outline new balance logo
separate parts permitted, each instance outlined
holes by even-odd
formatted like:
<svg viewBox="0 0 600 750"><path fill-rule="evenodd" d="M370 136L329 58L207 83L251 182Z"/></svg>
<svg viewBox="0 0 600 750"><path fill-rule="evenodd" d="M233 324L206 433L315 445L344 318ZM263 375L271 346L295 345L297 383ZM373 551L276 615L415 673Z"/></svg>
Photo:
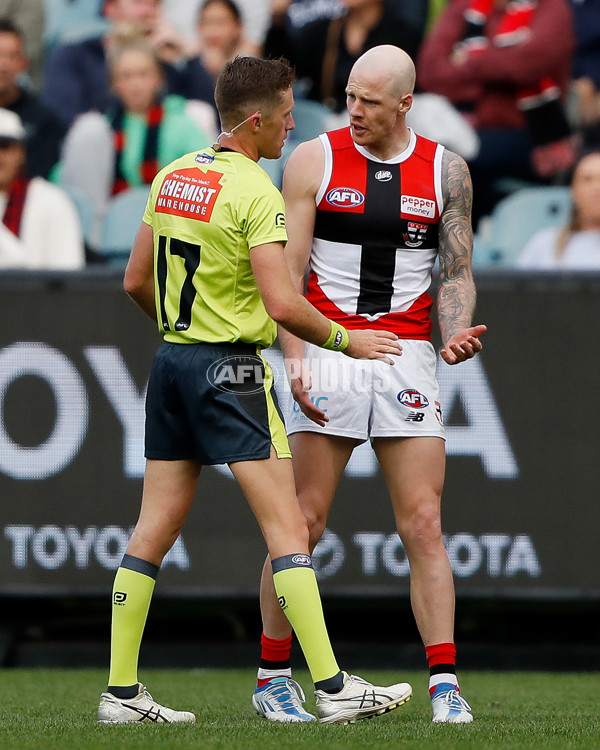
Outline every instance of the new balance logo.
<svg viewBox="0 0 600 750"><path fill-rule="evenodd" d="M410 421L418 423L422 422L424 418L424 414L423 412L419 412L413 411L414 412L410 412L408 416L406 417L405 421Z"/></svg>

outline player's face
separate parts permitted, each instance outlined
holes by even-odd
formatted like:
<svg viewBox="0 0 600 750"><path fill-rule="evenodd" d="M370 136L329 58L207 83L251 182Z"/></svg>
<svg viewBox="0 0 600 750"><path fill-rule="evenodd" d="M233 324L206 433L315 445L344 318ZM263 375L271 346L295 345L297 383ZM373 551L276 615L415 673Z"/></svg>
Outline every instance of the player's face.
<svg viewBox="0 0 600 750"><path fill-rule="evenodd" d="M596 226L600 225L600 154L593 153L581 159L575 171L572 184L573 201L582 222L586 225Z"/></svg>
<svg viewBox="0 0 600 750"><path fill-rule="evenodd" d="M353 140L358 144L368 148L383 145L392 135L399 121L401 114L409 108L412 95L408 94L400 98L385 86L375 81L370 81L351 75L346 90L346 100L351 126Z"/></svg>
<svg viewBox="0 0 600 750"><path fill-rule="evenodd" d="M276 159L280 157L288 132L293 129L295 125L292 114L294 103L292 88L290 87L283 95L280 103L268 116L263 115L261 119L261 128L256 140L260 156L269 159Z"/></svg>

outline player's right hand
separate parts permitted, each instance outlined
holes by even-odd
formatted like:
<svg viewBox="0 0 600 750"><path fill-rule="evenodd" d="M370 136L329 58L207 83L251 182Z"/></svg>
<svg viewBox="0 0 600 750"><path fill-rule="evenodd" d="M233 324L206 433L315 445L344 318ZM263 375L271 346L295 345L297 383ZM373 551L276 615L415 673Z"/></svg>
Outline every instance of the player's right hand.
<svg viewBox="0 0 600 750"><path fill-rule="evenodd" d="M316 405L310 398L310 391L311 385L310 372L307 370L303 372L301 377L291 378L290 385L293 397L304 415L322 427L330 420L323 410Z"/></svg>
<svg viewBox="0 0 600 750"><path fill-rule="evenodd" d="M371 329L364 330L348 330L349 339L349 343L343 353L353 358L360 359L379 359L393 366L394 360L387 355L395 355L397 356L402 354L402 348L398 341L398 337L394 334L390 332Z"/></svg>

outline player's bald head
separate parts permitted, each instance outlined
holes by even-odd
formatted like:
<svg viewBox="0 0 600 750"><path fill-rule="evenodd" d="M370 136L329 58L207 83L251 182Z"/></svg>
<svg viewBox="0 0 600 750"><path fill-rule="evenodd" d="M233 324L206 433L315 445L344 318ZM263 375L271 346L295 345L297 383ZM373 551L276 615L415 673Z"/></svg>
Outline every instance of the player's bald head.
<svg viewBox="0 0 600 750"><path fill-rule="evenodd" d="M364 82L371 86L391 93L399 98L412 93L414 89L416 76L414 63L408 54L398 47L391 45L380 45L370 49L357 60L352 69L349 78L349 82Z"/></svg>

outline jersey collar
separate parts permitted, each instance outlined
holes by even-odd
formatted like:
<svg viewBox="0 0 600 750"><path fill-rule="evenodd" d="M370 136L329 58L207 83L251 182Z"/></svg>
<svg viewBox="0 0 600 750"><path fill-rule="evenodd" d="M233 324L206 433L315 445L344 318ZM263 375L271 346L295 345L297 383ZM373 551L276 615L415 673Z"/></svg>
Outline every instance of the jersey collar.
<svg viewBox="0 0 600 750"><path fill-rule="evenodd" d="M408 128L410 136L409 142L406 148L399 154L387 160L380 159L372 154L365 148L357 144L353 140L354 146L361 155L372 161L383 164L397 164L402 162L409 158L415 149L416 143L416 135L412 129L413 128Z"/></svg>

